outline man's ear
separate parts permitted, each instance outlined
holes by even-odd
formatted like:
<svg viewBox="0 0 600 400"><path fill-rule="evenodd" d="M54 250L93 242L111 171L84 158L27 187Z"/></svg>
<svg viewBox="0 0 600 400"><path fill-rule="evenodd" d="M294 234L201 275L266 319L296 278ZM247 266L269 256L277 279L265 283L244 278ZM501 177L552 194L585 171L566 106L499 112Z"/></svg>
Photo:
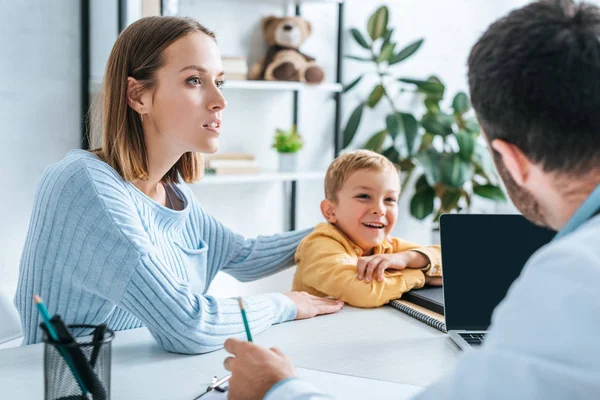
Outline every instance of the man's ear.
<svg viewBox="0 0 600 400"><path fill-rule="evenodd" d="M505 166L512 178L519 186L523 186L526 182L529 176L532 165L532 163L522 151L515 145L500 139L493 139L490 146L497 152L499 153Z"/></svg>
<svg viewBox="0 0 600 400"><path fill-rule="evenodd" d="M144 102L143 96L144 92L141 89L141 84L135 79L131 77L128 77L127 82L127 101L128 105L140 115L147 113L147 108Z"/></svg>
<svg viewBox="0 0 600 400"><path fill-rule="evenodd" d="M325 199L320 204L320 206L322 214L327 221L331 223L336 223L337 219L335 215L335 205L332 201Z"/></svg>

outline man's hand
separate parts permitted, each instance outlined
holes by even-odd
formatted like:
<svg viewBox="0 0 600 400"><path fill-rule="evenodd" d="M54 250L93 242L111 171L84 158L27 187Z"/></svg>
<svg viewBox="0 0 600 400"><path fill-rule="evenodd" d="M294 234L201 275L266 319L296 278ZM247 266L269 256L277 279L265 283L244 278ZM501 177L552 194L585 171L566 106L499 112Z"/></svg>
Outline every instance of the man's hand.
<svg viewBox="0 0 600 400"><path fill-rule="evenodd" d="M425 282L427 285L436 286L442 286L442 277L434 277L426 275L425 276Z"/></svg>
<svg viewBox="0 0 600 400"><path fill-rule="evenodd" d="M225 349L235 357L228 357L224 363L225 368L232 373L229 383L228 400L247 400L262 399L273 385L284 379L295 376L295 371L291 360L279 350L274 348L268 350L255 344L234 339L228 339L224 345Z"/></svg>
<svg viewBox="0 0 600 400"><path fill-rule="evenodd" d="M296 304L297 311L296 320L310 318L323 314L330 314L338 311L343 307L344 302L337 300L323 298L311 295L305 292L290 292L285 294Z"/></svg>
<svg viewBox="0 0 600 400"><path fill-rule="evenodd" d="M380 254L369 256L359 258L357 265L358 277L359 281L363 279L368 283L375 277L379 282L383 282L384 271L387 269L401 270L407 268L422 268L428 265L429 261L427 257L420 253L415 251L406 251L404 252L389 254Z"/></svg>

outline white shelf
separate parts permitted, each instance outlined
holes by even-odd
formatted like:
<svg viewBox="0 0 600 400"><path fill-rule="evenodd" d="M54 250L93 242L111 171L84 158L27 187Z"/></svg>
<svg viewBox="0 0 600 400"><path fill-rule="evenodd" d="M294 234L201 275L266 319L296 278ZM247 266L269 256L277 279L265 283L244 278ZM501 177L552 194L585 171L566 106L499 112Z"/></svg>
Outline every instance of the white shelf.
<svg viewBox="0 0 600 400"><path fill-rule="evenodd" d="M295 82L267 81L249 80L229 80L225 82L224 91L233 90L264 90L287 91L295 91L293 90L307 91L316 90L332 92L341 92L343 88L343 85L335 83L324 83L316 85L308 85L303 83ZM91 93L98 93L101 87L101 81L96 79L90 80L89 89Z"/></svg>
<svg viewBox="0 0 600 400"><path fill-rule="evenodd" d="M224 90L233 89L262 90L318 90L334 92L341 92L343 87L341 84L333 83L325 83L314 85L308 85L303 83L295 82L269 81L249 80L229 80L225 82Z"/></svg>
<svg viewBox="0 0 600 400"><path fill-rule="evenodd" d="M237 184L241 184L265 182L278 182L306 180L316 180L323 179L325 175L325 172L317 171L313 171L309 172L284 173L274 172L263 172L256 174L224 175L206 175L199 181L194 184L195 185Z"/></svg>

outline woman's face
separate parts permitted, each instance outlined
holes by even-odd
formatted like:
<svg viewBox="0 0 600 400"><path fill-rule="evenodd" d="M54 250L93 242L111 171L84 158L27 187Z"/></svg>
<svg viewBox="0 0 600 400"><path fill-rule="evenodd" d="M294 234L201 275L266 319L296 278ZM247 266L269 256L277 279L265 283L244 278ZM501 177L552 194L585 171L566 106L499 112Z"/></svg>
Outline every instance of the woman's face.
<svg viewBox="0 0 600 400"><path fill-rule="evenodd" d="M144 129L148 132L148 124L152 124L150 130L156 134L163 146L168 146L171 151L179 153L191 152L212 153L217 152L223 111L226 106L226 101L222 93L222 86L224 78L222 61L218 48L214 40L204 33L193 33L180 38L163 51L164 65L156 73L156 87L145 95L144 103L152 105L143 119Z"/></svg>

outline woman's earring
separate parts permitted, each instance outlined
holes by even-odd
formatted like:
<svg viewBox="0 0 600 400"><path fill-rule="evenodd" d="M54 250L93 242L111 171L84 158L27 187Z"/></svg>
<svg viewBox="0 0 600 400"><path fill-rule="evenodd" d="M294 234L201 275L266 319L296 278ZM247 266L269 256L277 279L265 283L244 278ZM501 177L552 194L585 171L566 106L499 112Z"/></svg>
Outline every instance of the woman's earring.
<svg viewBox="0 0 600 400"><path fill-rule="evenodd" d="M140 113L140 118L142 124L143 122L143 114Z"/></svg>

